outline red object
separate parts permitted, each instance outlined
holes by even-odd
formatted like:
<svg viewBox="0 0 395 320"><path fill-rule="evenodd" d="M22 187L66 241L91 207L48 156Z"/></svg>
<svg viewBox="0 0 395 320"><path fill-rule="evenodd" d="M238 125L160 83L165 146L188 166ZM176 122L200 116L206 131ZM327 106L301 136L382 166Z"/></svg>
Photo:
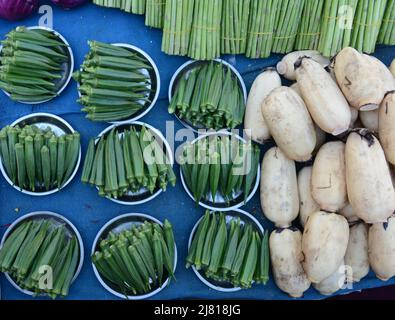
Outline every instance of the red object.
<svg viewBox="0 0 395 320"><path fill-rule="evenodd" d="M73 8L82 4L88 1L86 0L50 0L54 3L62 7L63 8L67 9L69 8Z"/></svg>
<svg viewBox="0 0 395 320"><path fill-rule="evenodd" d="M37 10L39 4L39 0L0 0L0 18L1 18L13 21L17 20L21 20L27 17L35 11Z"/></svg>

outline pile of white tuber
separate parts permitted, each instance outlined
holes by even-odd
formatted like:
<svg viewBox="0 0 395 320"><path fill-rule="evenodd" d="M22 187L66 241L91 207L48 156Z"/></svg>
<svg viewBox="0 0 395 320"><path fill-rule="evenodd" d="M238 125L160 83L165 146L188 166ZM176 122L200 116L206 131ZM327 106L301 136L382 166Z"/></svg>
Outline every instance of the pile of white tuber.
<svg viewBox="0 0 395 320"><path fill-rule="evenodd" d="M390 70L379 59L360 53L352 48L346 48L330 61L323 58L316 52L295 52L284 57L276 69L268 69L258 76L253 85L248 99L245 121L246 132L254 142L263 144L272 137L277 145L266 153L262 162L261 189L261 203L264 214L277 228L270 237L270 252L274 279L279 288L293 297L301 297L311 285L323 295L330 295L341 289L346 281L357 282L364 278L372 268L379 279L385 281L395 276L395 193L391 166L395 164L395 79ZM291 87L282 86L280 74L290 80L297 80ZM305 163L313 159L313 165L306 165L297 173L296 162ZM298 218L304 233L293 226ZM395 63L391 69L395 70Z"/></svg>

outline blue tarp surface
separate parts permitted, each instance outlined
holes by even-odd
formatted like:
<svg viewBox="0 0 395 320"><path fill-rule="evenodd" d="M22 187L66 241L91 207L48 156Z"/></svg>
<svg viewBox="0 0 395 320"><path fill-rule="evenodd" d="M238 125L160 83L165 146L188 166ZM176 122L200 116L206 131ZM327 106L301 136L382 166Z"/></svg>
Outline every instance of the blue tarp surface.
<svg viewBox="0 0 395 320"><path fill-rule="evenodd" d="M90 254L93 241L97 233L104 224L111 219L125 213L144 213L152 215L161 220L168 218L174 225L179 258L176 275L177 280L153 299L186 299L191 298L216 299L288 299L288 296L281 292L272 281L265 287L257 286L250 290L233 293L220 293L207 288L194 274L192 270L186 270L184 266L189 235L194 224L204 213L204 209L196 207L179 182L175 189L171 188L148 204L132 207L128 207L116 204L98 196L96 190L80 183L81 169L71 184L61 192L47 197L32 197L22 194L11 187L4 179L0 176L0 237L4 234L8 225L22 215L36 211L52 211L63 215L73 222L82 235L85 248L85 260L81 274L72 286L68 299L117 299L102 287L95 277L90 260ZM167 111L168 102L167 93L170 80L173 74L188 58L168 56L161 52L161 31L144 27L144 17L124 13L119 10L103 8L88 4L74 10L66 11L53 6L54 20L54 29L64 35L69 42L74 52L76 68L81 64L88 49L87 40L96 40L112 43L129 43L140 47L151 55L157 64L160 71L162 87L159 100L154 109L141 120L161 130L165 135L166 121L174 121L176 130L183 128ZM0 128L11 123L21 116L36 112L48 112L61 116L82 134L83 156L89 139L97 135L109 125L93 123L85 119L80 110L80 105L76 103L77 95L76 83L72 81L60 97L41 105L31 106L13 102L0 92ZM249 89L253 80L263 68L275 65L280 56L273 56L269 59L249 60L243 57L225 56L224 59L234 65L242 74ZM1 274L1 299L32 299L13 288ZM371 274L352 289L340 293L342 294L363 289L395 284L395 280L385 283L378 280ZM271 224L264 220L260 207L258 193L244 209L259 219L265 227L272 228ZM378 48L376 55L388 65L391 61L395 53L393 48ZM0 19L0 38L4 38L7 32L21 23L12 23ZM26 26L37 26L40 16L37 14L22 22ZM305 299L319 299L324 298L311 288L305 295ZM180 169L176 166L177 176ZM176 147L181 143L177 141Z"/></svg>

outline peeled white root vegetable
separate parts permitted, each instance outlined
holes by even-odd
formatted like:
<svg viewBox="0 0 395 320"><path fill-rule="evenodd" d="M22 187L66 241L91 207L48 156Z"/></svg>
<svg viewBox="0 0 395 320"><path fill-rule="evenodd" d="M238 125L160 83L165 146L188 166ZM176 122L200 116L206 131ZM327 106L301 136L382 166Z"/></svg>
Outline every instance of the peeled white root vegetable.
<svg viewBox="0 0 395 320"><path fill-rule="evenodd" d="M302 265L303 256L301 247L302 235L300 231L296 229L278 229L272 233L269 240L269 244L272 268L275 282L280 289L295 298L299 298L303 296L304 292L308 290L311 284L304 271Z"/></svg>
<svg viewBox="0 0 395 320"><path fill-rule="evenodd" d="M248 137L254 141L261 144L270 138L270 133L262 114L261 106L265 98L269 95L271 91L281 86L281 79L277 72L273 69L268 69L262 73L255 79L248 97L246 109L244 126Z"/></svg>
<svg viewBox="0 0 395 320"><path fill-rule="evenodd" d="M358 132L354 132L349 135L346 145L346 176L348 196L351 205L356 215L368 224L386 222L395 210L395 193L392 181L390 170L382 148L379 141L370 131L363 129Z"/></svg>
<svg viewBox="0 0 395 320"><path fill-rule="evenodd" d="M313 284L314 288L321 294L327 296L331 295L335 293L344 288L345 283L346 285L347 276L346 271L347 269L345 265L344 261L343 261L338 269L329 277L321 282L317 284Z"/></svg>
<svg viewBox="0 0 395 320"><path fill-rule="evenodd" d="M330 64L330 60L322 56L319 51L307 50L298 51L287 54L277 65L277 70L279 74L283 76L287 79L292 81L296 80L295 68L295 64L300 58L305 57L311 58L325 68Z"/></svg>
<svg viewBox="0 0 395 320"><path fill-rule="evenodd" d="M323 145L319 151L314 162L311 181L312 187L312 197L318 204L322 210L332 212L337 212L346 206L348 201L347 194L345 163L345 144L340 141L336 142L330 142Z"/></svg>
<svg viewBox="0 0 395 320"><path fill-rule="evenodd" d="M364 127L365 128L373 132L377 133L379 130L379 109L375 109L377 110L369 111L361 111L359 114L360 119Z"/></svg>
<svg viewBox="0 0 395 320"><path fill-rule="evenodd" d="M340 89L336 83L321 65L311 59L303 58L296 63L296 72L297 82L301 92L304 101L315 123L324 131L333 135L339 135L345 132L350 128L351 120L351 113L350 108Z"/></svg>
<svg viewBox="0 0 395 320"><path fill-rule="evenodd" d="M335 59L334 68L337 81L341 89L351 106L359 110L366 111L377 110L386 93L394 89L395 83L394 79L387 67L382 62L375 58L361 53L350 47L348 47L339 52Z"/></svg>
<svg viewBox="0 0 395 320"><path fill-rule="evenodd" d="M337 214L324 212L316 212L308 218L304 231L302 241L302 250L305 258L303 265L305 271L309 279L313 283L318 284L328 278L336 272L343 261L347 249L349 238L349 227L347 221L344 217Z"/></svg>
<svg viewBox="0 0 395 320"><path fill-rule="evenodd" d="M295 91L288 87L280 87L272 91L264 101L262 105L262 113L266 123L268 126L271 134L278 145L289 159L300 162L304 162L310 160L313 152L316 146L316 135L314 125L306 106L303 100Z"/></svg>
<svg viewBox="0 0 395 320"><path fill-rule="evenodd" d="M395 77L395 59L394 59L391 64L389 69L390 69L391 74Z"/></svg>
<svg viewBox="0 0 395 320"><path fill-rule="evenodd" d="M320 210L319 206L312 197L311 186L312 167L305 167L299 172L298 177L298 185L300 205L300 213L299 217L301 225L304 227L310 215Z"/></svg>
<svg viewBox="0 0 395 320"><path fill-rule="evenodd" d="M357 216L356 215L350 203L348 203L345 207L340 210L339 213L340 214L345 217L350 224L353 223L360 221L360 218Z"/></svg>
<svg viewBox="0 0 395 320"><path fill-rule="evenodd" d="M368 275L370 268L368 252L368 226L363 223L359 223L350 227L350 236L348 245L345 257L345 263L348 268L349 277L352 282L358 282Z"/></svg>
<svg viewBox="0 0 395 320"><path fill-rule="evenodd" d="M369 258L370 264L373 270L377 276L380 280L387 281L391 278L395 276L395 216L393 216L385 223L381 223L375 224L370 228L369 233Z"/></svg>
<svg viewBox="0 0 395 320"><path fill-rule="evenodd" d="M293 83L290 87L292 89L300 96L302 97L302 94L300 90L299 86L297 82Z"/></svg>
<svg viewBox="0 0 395 320"><path fill-rule="evenodd" d="M275 147L266 152L262 163L261 188L260 194L262 210L265 216L279 228L285 228L290 227L293 221L298 217L299 211L299 201L296 169L295 162L287 158L280 148Z"/></svg>
<svg viewBox="0 0 395 320"><path fill-rule="evenodd" d="M392 165L395 165L395 92L390 92L384 99L380 108L379 116L379 137L387 159Z"/></svg>

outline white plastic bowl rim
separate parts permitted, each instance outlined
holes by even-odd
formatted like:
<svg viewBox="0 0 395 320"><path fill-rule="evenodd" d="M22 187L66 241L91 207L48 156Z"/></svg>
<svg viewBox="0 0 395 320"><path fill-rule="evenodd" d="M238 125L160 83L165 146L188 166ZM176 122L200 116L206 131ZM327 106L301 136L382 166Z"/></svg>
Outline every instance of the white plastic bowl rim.
<svg viewBox="0 0 395 320"><path fill-rule="evenodd" d="M256 193L259 187L261 174L261 165L259 164L258 166L256 182L247 199L246 202L242 201L241 202L230 207L219 207L211 206L201 201L199 202L199 206L209 210L225 212L230 211L234 211L242 207L248 203L252 199ZM233 136L244 143L247 143L247 141L238 135L224 130L216 132L211 132L200 136L191 143L194 144L201 140L211 136L220 136L218 135L227 136ZM189 189L185 181L182 170L180 167L180 175L182 184L186 192L191 199L195 201L195 199L193 195Z"/></svg>
<svg viewBox="0 0 395 320"><path fill-rule="evenodd" d="M151 103L143 112L136 116L129 119L124 120L120 121L109 121L109 123L114 124L120 125L129 123L134 122L140 119L149 113L154 107L159 97L160 92L161 88L161 80L159 70L156 64L150 55L146 52L140 48L133 45L128 44L124 43L114 43L111 45L127 48L137 52L144 56L148 61L154 69L157 85L157 87L154 98ZM78 96L81 97L80 91L78 89ZM80 85L78 82L77 86L79 89ZM82 69L79 70L82 71Z"/></svg>
<svg viewBox="0 0 395 320"><path fill-rule="evenodd" d="M101 276L96 267L92 262L92 267L95 275L98 280L103 287L109 292L115 296L119 298L130 300L142 300L147 299L156 295L165 289L168 285L170 280L169 278L165 281L161 287L149 293L144 295L132 296L126 296L121 293L116 291L107 285ZM97 234L93 243L92 248L91 254L93 255L95 253L97 245L100 240L102 233L111 225L119 220L127 218L133 218L137 217L149 220L163 226L163 223L157 219L149 215L140 213L128 213L114 218L105 224L100 230ZM177 265L178 256L177 247L175 243L174 273L175 273Z"/></svg>
<svg viewBox="0 0 395 320"><path fill-rule="evenodd" d="M12 223L7 229L3 236L0 247L4 247L3 246L6 240L15 227L21 222L30 218L43 215L48 216L48 218L56 218L65 222L73 231L78 240L80 252L79 253L79 262L78 266L71 283L75 281L80 273L83 265L84 259L84 247L83 243L82 238L77 228L66 218L60 214L48 211L37 211L25 215L19 218ZM5 276L14 288L23 293L32 297L35 293L25 289L22 289L12 278L8 273L5 273Z"/></svg>
<svg viewBox="0 0 395 320"><path fill-rule="evenodd" d="M29 30L34 30L39 29L48 31L54 34L55 35L67 45L67 49L69 53L70 57L70 61L69 62L70 66L70 70L65 82L61 88L57 91L57 96L59 96L65 89L69 83L72 77L72 75L74 68L74 58L72 49L68 42L63 35L53 29L47 27L41 26L33 26L25 28ZM55 95L55 97L41 101L31 102L27 102L17 101L20 103L32 105L45 103L57 97ZM8 97L11 96L9 95L11 94L4 90L2 90ZM2 47L0 44L0 52L2 51Z"/></svg>
<svg viewBox="0 0 395 320"><path fill-rule="evenodd" d="M202 61L193 60L189 60L178 68L171 79L168 91L168 95L169 103L172 99L172 94L173 88L178 77L180 73L182 73L189 65L197 63ZM237 77L241 86L244 98L245 104L247 101L247 89L244 81L240 73L239 72L233 65L226 61L222 59L216 59L212 60L221 63L226 66L230 68L231 70ZM175 114L176 117L181 124L188 129L189 129L196 133L200 134L199 130L195 127L186 122L180 118L179 118L177 114ZM225 130L227 129L222 129Z"/></svg>
<svg viewBox="0 0 395 320"><path fill-rule="evenodd" d="M108 127L99 134L96 143L101 137L109 132L114 128L125 125L131 125L131 126L135 125L144 126L148 128L156 134L163 142L166 149L167 154L169 158L171 166L174 166L174 159L172 150L168 142L160 131L154 127L144 122L135 121L133 122L128 122L124 123L114 124ZM160 189L148 198L138 201L128 202L108 197L106 198L115 203L127 206L131 206L143 204L151 201L160 195L164 190Z"/></svg>
<svg viewBox="0 0 395 320"><path fill-rule="evenodd" d="M52 190L44 192L34 192L22 189L18 186L14 185L9 177L6 172L2 161L0 161L0 170L2 174L5 179L13 188L22 193L27 195L40 197L45 196L51 195L60 191L64 189L73 180L77 173L80 166L82 154L81 148L80 146L79 154L75 168L72 174L65 184L60 188L56 188ZM34 113L22 117L13 122L10 126L13 127L19 123L28 119L31 118L43 116L44 117L49 117L55 119L60 122L64 124L70 131L70 132L74 133L75 131L71 125L66 121L60 117L53 114L47 113Z"/></svg>
<svg viewBox="0 0 395 320"><path fill-rule="evenodd" d="M206 279L195 267L196 266L192 266L192 269L201 282L202 282L207 286L212 289L220 292L231 293L239 291L243 289L239 287L235 288L226 288L218 286L215 285ZM262 235L264 234L264 229L257 219L254 216L247 212L239 209L231 210L247 217L254 222L257 228L258 228ZM201 217L197 222L193 228L190 234L188 245L188 251L193 241L193 237L200 223L204 217ZM227 211L223 213L227 214ZM214 211L217 212L221 212L219 211Z"/></svg>

